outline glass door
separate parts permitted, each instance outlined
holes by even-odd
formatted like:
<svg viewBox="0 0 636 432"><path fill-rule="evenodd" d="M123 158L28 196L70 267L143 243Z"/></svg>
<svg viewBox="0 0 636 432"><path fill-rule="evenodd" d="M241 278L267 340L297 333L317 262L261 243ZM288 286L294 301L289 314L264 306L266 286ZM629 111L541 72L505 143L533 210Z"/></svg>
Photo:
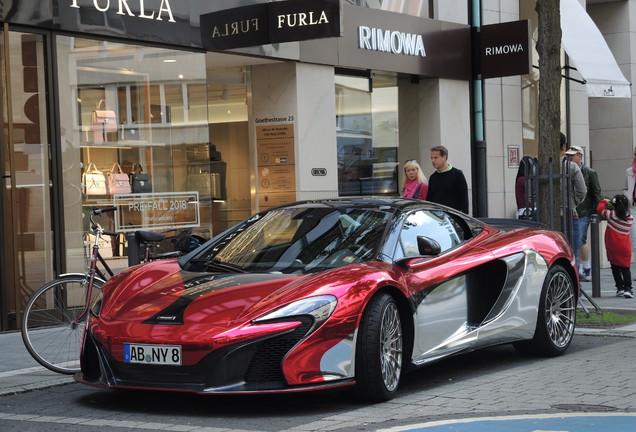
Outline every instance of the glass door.
<svg viewBox="0 0 636 432"><path fill-rule="evenodd" d="M44 35L11 31L6 24L0 31L0 102L2 133L0 140L0 158L2 170L2 178L0 196L0 331L19 329L20 312L31 294L44 283L53 278L53 252L50 159L50 140L48 130L47 94Z"/></svg>

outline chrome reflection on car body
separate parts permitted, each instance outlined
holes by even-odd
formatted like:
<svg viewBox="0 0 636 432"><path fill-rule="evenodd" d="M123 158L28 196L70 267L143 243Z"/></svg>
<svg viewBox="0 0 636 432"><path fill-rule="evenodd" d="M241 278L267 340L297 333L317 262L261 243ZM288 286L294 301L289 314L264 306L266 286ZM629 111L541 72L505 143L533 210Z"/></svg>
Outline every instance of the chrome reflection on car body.
<svg viewBox="0 0 636 432"><path fill-rule="evenodd" d="M356 330L353 334L342 340L330 349L326 351L321 359L320 366L325 381L330 381L345 378L353 378L355 374L355 349L358 331Z"/></svg>
<svg viewBox="0 0 636 432"><path fill-rule="evenodd" d="M571 280L564 273L557 273L549 282L546 294L546 305L545 316L549 337L557 347L561 348L567 345L571 339L575 324L576 302Z"/></svg>
<svg viewBox="0 0 636 432"><path fill-rule="evenodd" d="M413 353L413 361L417 364L436 359L464 349L469 345L474 337L467 325L466 319L467 315L467 297L466 276L460 276L441 284L431 291L418 306L416 312L415 343Z"/></svg>
<svg viewBox="0 0 636 432"><path fill-rule="evenodd" d="M504 258L509 269L506 285L484 325L479 328L476 347L498 344L523 339L531 339L534 335L538 314L538 310L543 284L548 271L548 264L540 254L533 250L530 250Z"/></svg>
<svg viewBox="0 0 636 432"><path fill-rule="evenodd" d="M501 292L483 321L478 324L469 324L466 318L469 314L468 293L468 276L462 275L441 284L429 292L417 308L415 314L415 343L413 353L413 363L417 365L432 361L460 352L482 347L532 338L536 327L541 290L548 270L547 262L536 251L528 250L499 259L506 264L507 272ZM555 325L558 328L559 305L560 291L554 287L555 305L552 312ZM497 287L482 287L493 289Z"/></svg>
<svg viewBox="0 0 636 432"><path fill-rule="evenodd" d="M381 357L380 361L383 380L387 390L394 391L397 387L399 383L402 367L403 342L401 324L398 309L394 303L390 303L387 307L382 316L381 329L380 328Z"/></svg>

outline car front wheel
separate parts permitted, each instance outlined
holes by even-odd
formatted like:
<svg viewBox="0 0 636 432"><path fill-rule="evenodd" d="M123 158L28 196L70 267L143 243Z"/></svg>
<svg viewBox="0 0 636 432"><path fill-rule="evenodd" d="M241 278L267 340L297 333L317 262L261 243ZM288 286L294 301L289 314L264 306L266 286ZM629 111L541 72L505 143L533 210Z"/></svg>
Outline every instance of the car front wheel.
<svg viewBox="0 0 636 432"><path fill-rule="evenodd" d="M374 296L364 313L358 335L356 354L356 377L358 394L364 399L372 401L385 401L394 397L398 387L403 366L403 345L402 326L399 312L396 302L390 295L384 293Z"/></svg>

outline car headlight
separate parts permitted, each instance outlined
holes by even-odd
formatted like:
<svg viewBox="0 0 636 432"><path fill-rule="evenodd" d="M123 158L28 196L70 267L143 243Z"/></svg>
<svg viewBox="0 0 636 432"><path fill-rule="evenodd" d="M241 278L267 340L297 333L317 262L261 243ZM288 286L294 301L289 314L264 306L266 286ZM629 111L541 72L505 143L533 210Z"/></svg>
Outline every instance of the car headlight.
<svg viewBox="0 0 636 432"><path fill-rule="evenodd" d="M314 323L311 330L315 329L328 319L335 309L337 302L336 297L329 295L324 295L303 299L286 305L254 320L254 324L262 324L268 322L287 321L291 318L306 315L313 317Z"/></svg>
<svg viewBox="0 0 636 432"><path fill-rule="evenodd" d="M93 287L93 298L90 304L90 313L96 317L99 317L101 312L103 300L103 294L101 289L97 287Z"/></svg>

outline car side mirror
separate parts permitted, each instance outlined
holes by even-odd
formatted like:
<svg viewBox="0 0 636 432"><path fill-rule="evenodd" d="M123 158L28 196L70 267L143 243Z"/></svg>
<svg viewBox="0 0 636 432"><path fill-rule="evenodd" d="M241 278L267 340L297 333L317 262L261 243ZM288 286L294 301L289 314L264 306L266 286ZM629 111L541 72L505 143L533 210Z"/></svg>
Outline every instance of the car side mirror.
<svg viewBox="0 0 636 432"><path fill-rule="evenodd" d="M418 236L417 239L418 251L421 256L438 256L441 252L441 247L439 243L435 240L429 237L423 236Z"/></svg>
<svg viewBox="0 0 636 432"><path fill-rule="evenodd" d="M398 266L406 268L410 267L413 264L422 261L428 257L438 256L441 252L441 247L437 241L431 238L424 236L418 236L417 238L418 252L419 256L410 256L399 259L396 263Z"/></svg>

